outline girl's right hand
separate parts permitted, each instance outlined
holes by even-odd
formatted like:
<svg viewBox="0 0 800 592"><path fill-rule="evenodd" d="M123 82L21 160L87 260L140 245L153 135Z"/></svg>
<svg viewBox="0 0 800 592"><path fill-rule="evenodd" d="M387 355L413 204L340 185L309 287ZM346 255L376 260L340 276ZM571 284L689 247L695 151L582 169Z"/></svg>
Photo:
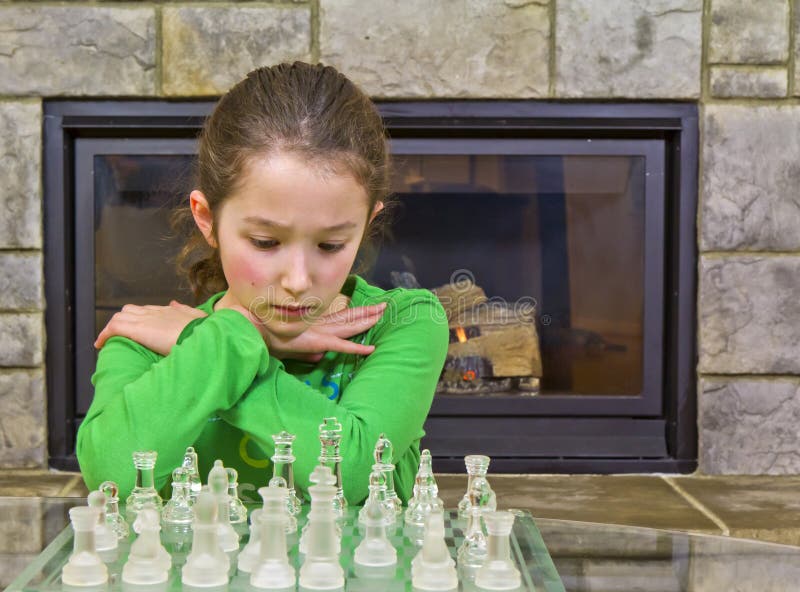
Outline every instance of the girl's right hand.
<svg viewBox="0 0 800 592"><path fill-rule="evenodd" d="M312 362L320 361L326 351L332 351L362 355L368 355L374 351L375 346L357 344L345 339L363 332L374 326L381 317L386 307L386 302L375 305L350 308L320 317L301 334L288 338L274 334L250 311L239 305L229 306L247 317L263 336L271 355L279 359L295 359Z"/></svg>

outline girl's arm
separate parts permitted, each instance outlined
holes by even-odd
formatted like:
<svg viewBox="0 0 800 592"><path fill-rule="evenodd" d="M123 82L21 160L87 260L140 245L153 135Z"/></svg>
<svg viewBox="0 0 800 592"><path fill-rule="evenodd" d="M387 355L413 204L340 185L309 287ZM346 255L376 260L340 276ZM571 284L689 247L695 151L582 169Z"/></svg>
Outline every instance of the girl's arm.
<svg viewBox="0 0 800 592"><path fill-rule="evenodd" d="M249 320L234 310L221 310L206 318L190 323L191 338L179 341L165 358L128 338L116 336L108 339L100 352L95 373L91 378L95 388L94 399L77 435L77 455L86 484L91 490L109 478L120 485L120 495L127 495L134 485L135 473L132 462L132 452L139 450L157 450L159 455L156 467L156 487L161 488L168 480L173 469L180 464L186 447L194 443L209 418L235 404L257 376L268 369L269 357L262 336Z"/></svg>
<svg viewBox="0 0 800 592"><path fill-rule="evenodd" d="M375 351L363 360L337 403L285 371L281 362L271 357L267 370L258 375L253 384L234 406L220 413L220 417L249 434L265 452L271 454L274 449L271 435L285 429L297 436L294 447L296 483L304 490L309 486L308 477L316 464L319 453L318 427L324 417L336 416L343 427L341 451L343 458L342 471L346 498L355 504L366 497L374 445L380 433L384 432L394 445L394 461L397 465L396 488L404 499L410 494L418 458L416 443L423 433L423 424L429 410L447 351L448 327L444 311L434 294L412 291L391 301L383 317L368 334L367 342L376 345Z"/></svg>

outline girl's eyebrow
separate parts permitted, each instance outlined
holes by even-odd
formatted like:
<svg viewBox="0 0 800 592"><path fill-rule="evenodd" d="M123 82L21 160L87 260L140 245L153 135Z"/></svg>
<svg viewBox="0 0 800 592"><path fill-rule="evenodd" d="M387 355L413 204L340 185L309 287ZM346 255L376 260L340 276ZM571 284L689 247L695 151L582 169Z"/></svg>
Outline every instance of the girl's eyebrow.
<svg viewBox="0 0 800 592"><path fill-rule="evenodd" d="M257 216L249 216L244 219L244 222L249 223L268 228L272 228L285 230L290 227L278 222ZM320 229L323 231L330 232L344 230L353 228L357 226L355 222L349 221Z"/></svg>

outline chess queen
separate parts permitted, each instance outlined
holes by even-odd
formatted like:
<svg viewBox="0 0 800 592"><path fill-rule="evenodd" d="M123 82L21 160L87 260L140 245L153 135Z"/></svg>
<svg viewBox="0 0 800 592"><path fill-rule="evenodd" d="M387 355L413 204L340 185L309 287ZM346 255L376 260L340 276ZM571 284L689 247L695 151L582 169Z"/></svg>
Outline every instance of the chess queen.
<svg viewBox="0 0 800 592"><path fill-rule="evenodd" d="M394 485L403 501L410 496L419 459L419 442L447 350L448 330L444 310L432 292L420 289L382 289L363 280L354 261L367 261L388 220L390 163L382 120L373 102L353 83L333 67L296 62L256 69L222 96L200 134L196 178L182 208L173 217L176 227L187 229L187 241L178 261L200 306L174 302L164 306L126 304L109 322L94 342L99 354L93 379L95 397L78 433L77 454L86 483L92 490L108 478L120 483L120 496L127 496L135 482L129 459L135 450L156 450L155 486L163 488L189 445L196 449L202 474L207 474L216 458L239 471L239 493L254 500L256 490L269 481L274 434L284 431L294 434L296 487L304 494L319 453L318 428L323 418L335 417L341 425L341 467L344 495L350 503L359 503L367 496L374 444L382 432L393 443Z"/></svg>

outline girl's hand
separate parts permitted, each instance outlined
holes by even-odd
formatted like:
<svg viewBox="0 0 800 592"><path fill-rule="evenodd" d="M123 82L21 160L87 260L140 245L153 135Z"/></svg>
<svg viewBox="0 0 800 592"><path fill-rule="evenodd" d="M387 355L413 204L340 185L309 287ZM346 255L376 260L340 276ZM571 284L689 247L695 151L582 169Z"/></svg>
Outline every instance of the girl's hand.
<svg viewBox="0 0 800 592"><path fill-rule="evenodd" d="M312 362L320 361L326 351L332 351L362 355L368 355L374 351L375 346L356 344L345 338L364 332L377 323L386 308L386 302L375 305L351 308L320 317L301 334L290 338L275 335L252 313L240 305L230 306L250 320L263 336L271 355L279 359L295 359Z"/></svg>
<svg viewBox="0 0 800 592"><path fill-rule="evenodd" d="M159 306L153 305L139 306L130 304L123 306L122 310L114 314L106 326L99 334L94 344L95 349L101 349L109 337L120 336L126 337L164 356L169 353L183 330L192 320L208 316L204 312L172 300L168 306Z"/></svg>

